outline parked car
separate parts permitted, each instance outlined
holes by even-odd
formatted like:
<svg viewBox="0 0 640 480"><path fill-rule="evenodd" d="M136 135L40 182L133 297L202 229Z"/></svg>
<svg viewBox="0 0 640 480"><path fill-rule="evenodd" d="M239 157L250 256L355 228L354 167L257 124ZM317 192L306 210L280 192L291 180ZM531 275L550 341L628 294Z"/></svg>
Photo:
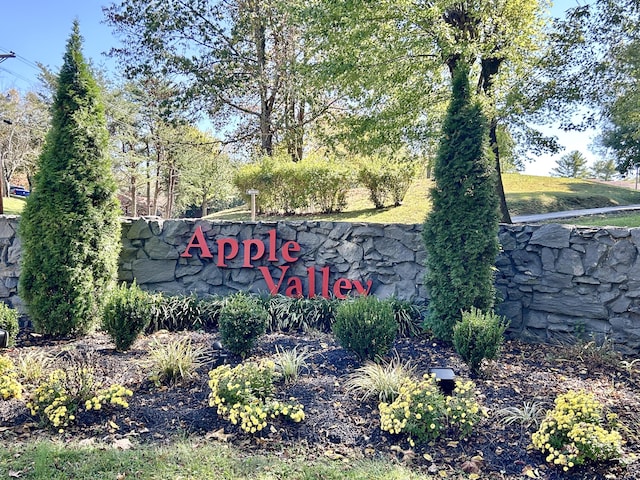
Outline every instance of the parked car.
<svg viewBox="0 0 640 480"><path fill-rule="evenodd" d="M9 189L10 196L11 195L13 195L23 197L27 197L30 195L30 191L21 186L17 186L11 185Z"/></svg>

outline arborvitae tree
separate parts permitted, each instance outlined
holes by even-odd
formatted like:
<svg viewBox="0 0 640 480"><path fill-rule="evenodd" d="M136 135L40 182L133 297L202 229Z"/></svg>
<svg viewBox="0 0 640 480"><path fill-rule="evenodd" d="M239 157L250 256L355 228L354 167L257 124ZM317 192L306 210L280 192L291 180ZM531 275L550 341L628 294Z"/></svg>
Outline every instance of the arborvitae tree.
<svg viewBox="0 0 640 480"><path fill-rule="evenodd" d="M99 88L81 52L82 40L77 20L68 41L52 110L52 122L39 163L39 171L35 177L33 191L22 214L20 229L23 252L19 289L20 295L37 330L45 334L62 335L86 333L101 318L103 302L115 281L120 243L119 205L115 196L116 184L111 171L105 115Z"/></svg>
<svg viewBox="0 0 640 480"><path fill-rule="evenodd" d="M425 279L430 299L427 325L440 339L451 340L454 325L463 318L461 312L474 307L484 311L493 307L495 298L493 270L498 250L498 206L495 187L496 179L488 143L488 125L481 105L472 96L468 80L468 68L459 66L454 70L451 101L445 119L434 170L435 185L431 192L432 210L426 220L423 234L427 252L427 273Z"/></svg>

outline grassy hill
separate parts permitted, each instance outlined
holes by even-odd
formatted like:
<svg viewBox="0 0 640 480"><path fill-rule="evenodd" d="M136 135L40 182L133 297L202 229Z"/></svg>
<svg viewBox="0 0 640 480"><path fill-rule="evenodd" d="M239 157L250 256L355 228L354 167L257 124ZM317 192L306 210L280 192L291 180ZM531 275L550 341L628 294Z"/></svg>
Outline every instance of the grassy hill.
<svg viewBox="0 0 640 480"><path fill-rule="evenodd" d="M3 200L4 214L9 215L19 215L24 207L25 203L25 199L13 197L9 198L5 197Z"/></svg>
<svg viewBox="0 0 640 480"><path fill-rule="evenodd" d="M512 174L504 174L503 179L505 187L507 202L512 215L532 214L559 211L621 205L640 204L640 192L626 187L614 186L597 181ZM384 223L422 223L431 207L428 193L432 182L424 177L416 180L407 193L402 206L376 210L369 199L365 189L356 189L350 192L347 208L342 213L325 215L283 216L260 216L259 220L274 220L295 219L349 221L356 222L360 221ZM245 220L251 217L248 207L244 206L215 213L206 217L212 219Z"/></svg>
<svg viewBox="0 0 640 480"><path fill-rule="evenodd" d="M503 181L505 186L507 202L512 215L519 215L623 205L640 204L640 191L634 190L634 182L628 182L627 186L616 186L596 181L512 174L504 174ZM432 182L425 178L419 178L412 185L406 195L403 205L376 210L369 199L367 189L360 188L352 190L349 195L347 208L342 213L294 216L260 216L259 220L273 220L296 219L386 223L422 223L431 207L428 193ZM587 217L583 219L569 219L562 222L595 225L640 226L640 214L627 214ZM209 219L247 220L251 217L247 205L208 215ZM25 203L22 198L4 198L4 214L20 214Z"/></svg>

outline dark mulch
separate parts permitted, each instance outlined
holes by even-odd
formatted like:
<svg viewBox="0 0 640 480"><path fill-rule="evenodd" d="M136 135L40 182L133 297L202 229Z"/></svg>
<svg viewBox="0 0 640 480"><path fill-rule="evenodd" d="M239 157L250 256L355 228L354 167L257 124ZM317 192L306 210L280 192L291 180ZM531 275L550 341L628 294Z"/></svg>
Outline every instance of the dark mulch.
<svg viewBox="0 0 640 480"><path fill-rule="evenodd" d="M101 333L74 340L52 340L28 334L22 334L17 347L6 352L12 358L29 349L47 351L59 363L85 361L91 363L106 383L123 383L134 391L129 409L105 414L81 413L76 424L60 436L66 439L94 438L112 440L130 436L140 442L169 442L174 435L203 435L213 441L223 439L258 453L295 452L301 444L328 458L392 456L420 470L435 474L444 471L451 476L473 457L481 455L480 478L509 479L533 478L558 479L640 479L640 464L632 456L640 453L640 401L639 368L630 368L621 361L604 361L602 352L594 354L593 349L524 344L517 341L507 341L500 359L485 366L483 377L475 379L479 401L489 409L490 415L468 439L446 438L411 449L405 437L388 435L380 430L376 402L362 402L344 390L345 376L359 366L353 355L339 347L331 336L322 334L270 334L263 337L254 354L255 358L273 355L277 348L306 348L311 352L310 367L295 384L281 387L279 393L284 399L295 397L305 405L306 420L298 424L278 422L253 438L219 417L208 404L207 372L218 362L237 364L239 359L231 357L219 358L211 348L211 363L201 370L197 378L188 384L158 388L149 381L143 363L149 341L165 341L179 335L189 335L196 344L211 346L217 337L215 333L190 332L177 334L159 333L140 340L126 353L115 352L109 339ZM495 413L502 408L535 401L551 408L554 397L570 389L583 389L593 392L606 407L619 415L628 454L626 461L584 466L567 473L546 464L543 455L530 447L530 435L535 427L526 428L517 424L505 425ZM434 366L452 366L459 377L468 378L470 373L451 347L428 338L399 339L394 347L401 361L411 360L421 373ZM0 401L0 437L6 442L45 434L29 414L23 400Z"/></svg>

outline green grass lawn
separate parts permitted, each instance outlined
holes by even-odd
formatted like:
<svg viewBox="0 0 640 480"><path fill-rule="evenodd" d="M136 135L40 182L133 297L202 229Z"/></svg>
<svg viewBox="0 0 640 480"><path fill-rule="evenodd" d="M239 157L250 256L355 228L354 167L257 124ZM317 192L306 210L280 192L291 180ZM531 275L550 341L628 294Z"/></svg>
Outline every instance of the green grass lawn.
<svg viewBox="0 0 640 480"><path fill-rule="evenodd" d="M4 214L9 215L20 215L26 203L24 199L20 198L12 197L11 198L3 197Z"/></svg>
<svg viewBox="0 0 640 480"><path fill-rule="evenodd" d="M12 442L0 450L0 477L28 480L92 480L103 479L170 480L216 480L265 479L310 480L314 479L333 480L428 480L435 477L414 471L388 459L349 458L342 455L331 459L322 452L309 452L300 447L299 451L277 451L270 457L242 451L229 445L194 437L187 440L177 439L168 443L138 444L135 440L131 442L127 439L111 444L90 440L81 443L47 440L30 441L26 443ZM448 474L448 479L467 478Z"/></svg>
<svg viewBox="0 0 640 480"><path fill-rule="evenodd" d="M612 186L595 181L514 174L504 174L503 178L508 206L512 215L518 215L622 205L640 204L640 192L629 188ZM429 190L432 184L430 180L420 176L413 184L407 193L401 206L376 210L371 202L365 189L355 189L349 193L347 207L341 213L295 216L259 216L258 220L317 220L386 223L401 223L410 224L423 222L430 209ZM209 215L209 219L250 220L250 214L248 207L242 206Z"/></svg>
<svg viewBox="0 0 640 480"><path fill-rule="evenodd" d="M640 191L630 188L613 186L594 181L575 179L546 177L516 174L504 174L503 178L507 201L511 215L521 215L622 205L640 204ZM397 207L388 207L377 210L369 199L367 189L359 188L353 190L349 193L345 210L339 213L290 216L260 216L258 220L314 220L410 224L423 222L431 206L428 192L433 182L421 176L412 185L406 195L403 204ZM577 223L587 225L607 225L633 227L640 226L640 214L619 214L613 215L587 217L562 220L561 223ZM221 220L250 220L250 212L247 206L242 206L212 214L205 218ZM4 198L4 213L10 215L20 215L25 204L24 198ZM633 181L628 185L633 188Z"/></svg>

